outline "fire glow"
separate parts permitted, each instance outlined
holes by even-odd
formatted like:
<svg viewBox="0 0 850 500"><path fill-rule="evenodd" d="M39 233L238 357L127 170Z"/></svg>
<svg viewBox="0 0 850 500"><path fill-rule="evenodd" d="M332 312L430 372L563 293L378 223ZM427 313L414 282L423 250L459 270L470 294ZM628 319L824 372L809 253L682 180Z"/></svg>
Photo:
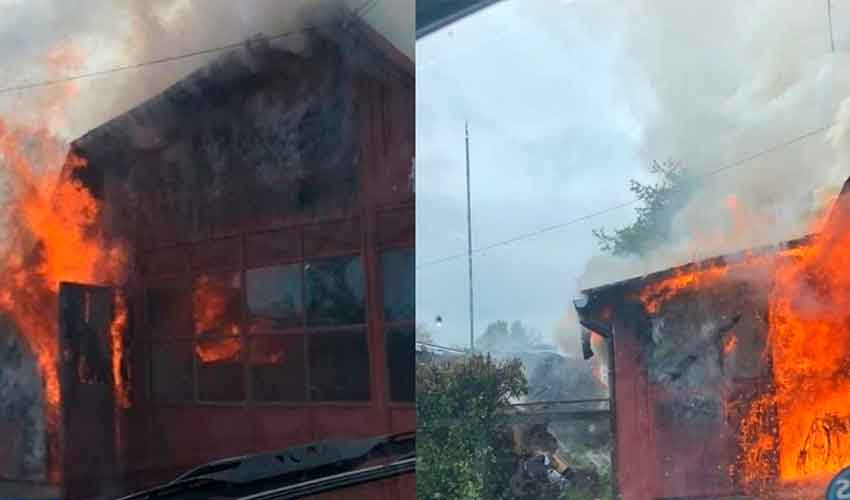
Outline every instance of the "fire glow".
<svg viewBox="0 0 850 500"><path fill-rule="evenodd" d="M848 361L848 306L850 302L850 232L848 228L850 209L845 196L834 205L829 218L816 238L793 257L788 258L778 265L775 274L775 283L769 304L770 324L769 336L772 347L774 379L779 426L779 472L782 479L801 479L815 474L837 472L850 461L850 450L838 444L850 438L850 409L846 406L850 395L850 365Z"/></svg>
<svg viewBox="0 0 850 500"><path fill-rule="evenodd" d="M733 274L736 267L761 267L769 270L772 280L768 301L768 353L771 359L773 390L750 401L739 430L741 478L745 485L765 484L771 474L778 474L779 481L797 481L827 477L850 464L850 375L850 319L847 312L850 308L850 201L842 196L833 205L828 217L817 220L811 226L819 230L816 236L796 247L779 252L778 258L750 258L746 262L701 268L689 268L645 287L638 295L648 313L657 314L665 302L684 291L706 288ZM733 336L728 338L722 347L727 354L736 349L737 339Z"/></svg>
<svg viewBox="0 0 850 500"><path fill-rule="evenodd" d="M198 358L204 363L227 361L233 361L239 357L241 350L241 345L239 337L240 329L238 322L231 319L231 311L233 294L232 290L217 283L208 276L204 275L197 279L193 297L193 314L195 333L197 340L195 351Z"/></svg>
<svg viewBox="0 0 850 500"><path fill-rule="evenodd" d="M76 93L74 83L51 87L36 125L24 125L0 118L0 166L2 170L3 205L0 209L0 222L4 229L4 239L0 258L4 279L0 285L0 310L14 325L17 334L22 337L36 361L42 379L45 405L45 419L48 435L57 431L61 395L58 368L58 293L60 282L97 283L116 283L123 275L125 252L120 244L109 242L97 228L101 207L86 189L74 180L74 172L87 167L85 159L67 153L67 145L52 132L64 124L64 109ZM63 49L51 52L44 65L51 77L82 64L76 51Z"/></svg>
<svg viewBox="0 0 850 500"><path fill-rule="evenodd" d="M127 320L128 314L126 300L122 292L118 291L115 295L115 310L112 321L110 325L110 332L112 352L112 366L113 378L115 389L116 405L121 408L130 408L129 396L127 392L128 384L124 376L123 363L124 365L124 333L127 326Z"/></svg>

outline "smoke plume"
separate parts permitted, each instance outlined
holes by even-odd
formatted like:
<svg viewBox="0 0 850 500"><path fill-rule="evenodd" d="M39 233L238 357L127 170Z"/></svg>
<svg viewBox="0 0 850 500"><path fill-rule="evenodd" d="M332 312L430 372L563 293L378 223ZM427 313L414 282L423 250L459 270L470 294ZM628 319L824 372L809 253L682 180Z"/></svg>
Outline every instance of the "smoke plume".
<svg viewBox="0 0 850 500"><path fill-rule="evenodd" d="M834 53L830 41L830 25L825 5L789 0L745 2L725 1L680 2L673 0L642 0L630 2L529 3L525 8L550 34L561 39L570 36L558 20L573 15L598 28L598 36L615 47L618 54L613 70L618 74L637 127L635 144L642 165L673 158L702 179L686 204L673 215L672 237L649 255L622 258L600 255L590 260L577 286L581 289L640 275L695 260L794 238L815 230L811 222L827 207L850 172L850 84L850 47L840 19L850 8L846 2L832 1ZM566 342L577 343L579 326L575 325ZM609 181L627 183L627 179Z"/></svg>

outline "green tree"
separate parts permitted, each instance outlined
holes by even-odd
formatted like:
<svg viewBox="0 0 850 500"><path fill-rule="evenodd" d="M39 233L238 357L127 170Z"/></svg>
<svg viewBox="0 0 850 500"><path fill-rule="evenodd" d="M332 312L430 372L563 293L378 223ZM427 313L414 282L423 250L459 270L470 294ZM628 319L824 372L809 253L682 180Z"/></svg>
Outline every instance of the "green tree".
<svg viewBox="0 0 850 500"><path fill-rule="evenodd" d="M526 394L528 389L520 361L496 362L490 356L475 355L444 362L420 363L417 367L417 453L419 460L417 475L417 498L432 500L440 499L473 500L484 498L496 500L510 498L509 484L514 463L511 459L511 445L509 432L497 426L499 414L510 407L510 401Z"/></svg>
<svg viewBox="0 0 850 500"><path fill-rule="evenodd" d="M670 239L673 219L677 211L684 207L694 190L696 178L693 173L683 167L677 162L669 160L661 163L653 162L650 168L650 172L661 178L655 185L643 184L633 179L630 182L630 189L642 204L636 210L637 218L631 225L615 230L612 236L603 228L592 230L602 250L617 256L632 255L642 256Z"/></svg>

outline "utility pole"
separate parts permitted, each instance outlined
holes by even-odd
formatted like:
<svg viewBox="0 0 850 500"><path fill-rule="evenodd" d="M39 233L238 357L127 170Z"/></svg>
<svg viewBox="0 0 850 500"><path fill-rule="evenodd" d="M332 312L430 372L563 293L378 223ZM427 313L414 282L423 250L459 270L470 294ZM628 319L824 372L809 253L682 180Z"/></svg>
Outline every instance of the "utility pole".
<svg viewBox="0 0 850 500"><path fill-rule="evenodd" d="M471 202L469 144L469 131L468 120L465 124L466 165L467 210L468 242L468 273L469 295L469 315L470 337L470 351L474 353L474 305L473 282L472 257L472 240L471 217Z"/></svg>
<svg viewBox="0 0 850 500"><path fill-rule="evenodd" d="M827 0L827 11L829 27L830 42L831 52L835 52L834 38L833 31L832 19L831 10L831 0Z"/></svg>

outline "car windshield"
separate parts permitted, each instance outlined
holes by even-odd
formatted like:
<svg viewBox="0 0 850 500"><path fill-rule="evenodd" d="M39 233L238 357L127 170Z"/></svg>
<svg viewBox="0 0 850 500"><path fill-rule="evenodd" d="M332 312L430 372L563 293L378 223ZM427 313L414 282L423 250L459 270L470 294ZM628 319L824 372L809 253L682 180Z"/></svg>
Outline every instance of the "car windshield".
<svg viewBox="0 0 850 500"><path fill-rule="evenodd" d="M850 415L844 405L850 381L846 368L848 272L847 191L850 4L840 1L550 1L505 0L494 2L430 2L417 33L417 394L420 498L822 498L832 477L850 464Z"/></svg>
<svg viewBox="0 0 850 500"><path fill-rule="evenodd" d="M415 431L414 382L414 0L242 0L121 0L99 4L46 0L34 2L0 1L0 254L0 498L109 499L158 487L203 464L261 453L276 453L330 440L344 442ZM354 464L329 457L319 470L308 456L263 462L275 479L262 484L270 489L375 465L373 461ZM373 478L369 484L347 484L345 498L414 498L415 486L410 465L402 474ZM272 473L296 463L301 468L282 479ZM205 477L206 485L229 482ZM201 495L225 494L213 487Z"/></svg>

